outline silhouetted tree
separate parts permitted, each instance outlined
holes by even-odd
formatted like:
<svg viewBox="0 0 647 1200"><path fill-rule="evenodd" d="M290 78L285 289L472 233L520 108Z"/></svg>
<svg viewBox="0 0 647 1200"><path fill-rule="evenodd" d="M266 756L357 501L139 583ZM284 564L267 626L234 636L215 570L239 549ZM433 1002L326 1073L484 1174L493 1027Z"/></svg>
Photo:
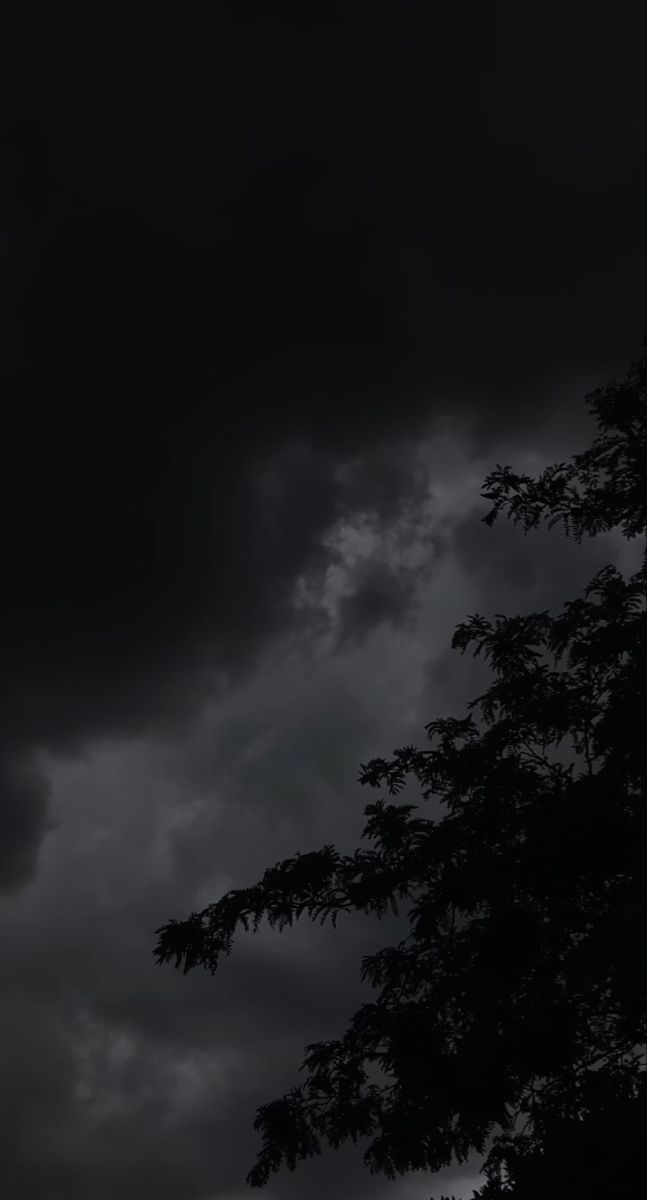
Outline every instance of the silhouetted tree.
<svg viewBox="0 0 647 1200"><path fill-rule="evenodd" d="M405 747L362 766L360 781L396 796L410 777L445 807L441 819L420 816L415 805L378 800L365 808L367 847L342 857L331 844L272 866L254 887L231 891L202 912L160 927L157 960L214 971L240 925L256 929L263 918L281 930L303 914L324 920L355 909L379 916L409 901L410 936L362 960L362 974L378 992L376 1001L359 1007L342 1038L306 1047L306 1082L259 1109L255 1123L264 1143L247 1182L261 1188L276 1171L350 1139L370 1138L364 1163L391 1178L415 1170L437 1171L476 1152L485 1156L482 1200L635 1195L644 1176L645 912L645 608L646 556L631 578L608 565L556 617L545 611L523 616L470 617L454 633L453 646L487 658L495 679L462 718L435 719L427 726L428 748ZM589 450L544 471L537 480L499 466L487 477L482 495L493 503L486 526L504 512L527 531L547 519L578 539L617 528L628 538L646 533L644 360L625 378L587 396L600 429Z"/></svg>

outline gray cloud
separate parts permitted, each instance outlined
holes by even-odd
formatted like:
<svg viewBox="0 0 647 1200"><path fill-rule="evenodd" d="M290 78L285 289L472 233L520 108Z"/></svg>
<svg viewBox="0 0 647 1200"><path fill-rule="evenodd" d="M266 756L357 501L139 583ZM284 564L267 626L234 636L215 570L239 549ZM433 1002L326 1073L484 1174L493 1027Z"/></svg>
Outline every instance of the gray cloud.
<svg viewBox="0 0 647 1200"><path fill-rule="evenodd" d="M168 739L97 742L78 757L44 756L41 764L52 789L56 828L47 841L38 878L0 914L7 980L2 1017L13 1039L5 1077L16 1097L7 1186L12 1197L135 1194L139 1197L181 1194L201 1200L238 1195L257 1146L250 1126L257 1105L294 1081L305 1042L339 1034L364 992L359 983L359 958L402 932L402 919L373 926L363 918L341 923L337 931L304 925L282 935L266 930L241 941L216 978L160 972L152 961L153 930L170 912L183 912L230 887L251 882L271 860L332 838L348 850L357 842L365 799L355 783L360 758L412 734L420 675L412 666L418 643L414 627L397 657L393 652L395 632L384 627L342 652L331 653L326 633L300 628L268 650L258 671L203 709L200 719ZM270 1196L295 1196L303 1186L323 1197L342 1175L352 1196L375 1194L384 1185L366 1176L356 1156L345 1151L272 1186ZM30 1074L23 1079L19 1063L42 1011L48 1054L30 1056ZM38 1090L46 1136L27 1142L33 1092Z"/></svg>
<svg viewBox="0 0 647 1200"><path fill-rule="evenodd" d="M40 845L50 826L47 810L48 787L46 779L27 763L8 756L0 760L0 893L10 893L24 886L32 876L37 864Z"/></svg>
<svg viewBox="0 0 647 1200"><path fill-rule="evenodd" d="M485 19L466 47L458 18L413 5L395 37L388 3L366 17L351 4L339 23L322 9L292 36L247 6L244 33L233 17L157 12L155 54L136 15L118 28L96 14L77 28L93 51L91 71L62 21L41 26L48 55L35 53L30 22L17 13L2 78L12 97L3 124L7 144L2 243L8 253L2 293L7 453L2 472L4 585L1 645L8 699L0 714L10 742L72 745L92 734L171 726L201 701L204 664L234 673L251 664L264 643L284 631L294 579L320 560L320 541L346 506L394 512L409 484L405 448L438 419L453 413L479 452L524 429L541 442L545 422L564 431L581 405L582 389L623 368L641 335L642 285L636 266L643 226L636 172L643 155L635 37L621 37L603 6L587 15L587 36L606 56L628 55L627 68L601 75L576 19L561 15L549 105L535 64L517 62L514 5L500 31ZM346 605L348 629L406 611L405 595L391 572L373 567ZM461 43L461 87L446 48Z"/></svg>
<svg viewBox="0 0 647 1200"><path fill-rule="evenodd" d="M533 470L589 441L582 394L624 368L642 334L642 114L634 17L587 5L585 38L578 13L546 16L527 55L517 5L495 20L478 5L467 41L458 7L384 5L310 5L289 33L268 5L245 5L243 16L194 5L130 14L123 24L100 2L70 16L44 8L35 27L29 4L14 6L10 35L0 40L5 152L0 217L3 404L0 758L2 1200L172 1200L240 1200L256 1145L251 1125L256 1106L294 1081L304 1042L340 1033L359 996L359 957L396 935L397 921L244 937L216 979L158 971L150 955L156 926L253 879L271 860L326 841L355 846L367 797L355 784L359 761L421 736L422 723L479 691L480 666L447 651L453 627L468 611L546 606L592 569L596 552L479 524L478 490L497 458ZM267 1196L427 1198L430 1182L370 1179L351 1148L274 1182Z"/></svg>
<svg viewBox="0 0 647 1200"><path fill-rule="evenodd" d="M152 959L153 930L165 919L204 905L230 887L250 884L271 861L332 840L343 850L353 849L363 825L362 810L370 797L355 784L360 760L422 737L423 721L461 705L482 682L474 663L446 652L454 625L469 611L520 607L563 597L564 570L560 533L539 540L527 571L516 574L508 568L524 536L507 525L505 537L484 529L474 508L472 476L483 464L468 465L465 444L447 437L432 489L419 488L417 505L406 503L397 524L412 567L412 616L405 624L379 622L364 638L341 639L332 627L295 609L293 629L268 644L255 669L211 695L192 719L160 735L88 741L82 753L41 752L37 766L51 790L54 827L43 845L41 869L29 888L7 899L0 913L5 985L0 1014L4 1031L3 1080L13 1103L4 1132L5 1190L12 1200L58 1200L70 1195L238 1200L258 1145L251 1127L256 1108L295 1082L306 1042L337 1036L368 989L359 982L360 957L405 935L406 914L377 923L361 917L341 921L336 931L302 922L292 930L242 935L215 978L158 969ZM363 1172L360 1148L348 1147L273 1181L267 1196L281 1200L307 1193L423 1200L435 1189L470 1196L469 1169L451 1169L441 1181L414 1177L390 1185ZM339 565L339 548L360 544L368 528L360 512L354 527L347 511L343 538L331 537L328 566ZM568 578L574 586L593 566L591 546L582 546ZM377 550L389 561L391 524L387 520L371 525ZM445 549L425 563L425 550L437 538ZM480 549L482 536L489 537L495 566Z"/></svg>

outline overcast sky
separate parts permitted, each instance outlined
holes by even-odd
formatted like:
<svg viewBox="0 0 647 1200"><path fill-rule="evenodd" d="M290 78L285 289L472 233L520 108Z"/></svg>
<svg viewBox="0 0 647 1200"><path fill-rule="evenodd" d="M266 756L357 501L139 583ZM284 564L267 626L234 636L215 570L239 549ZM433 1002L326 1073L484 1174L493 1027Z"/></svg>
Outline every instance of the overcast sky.
<svg viewBox="0 0 647 1200"><path fill-rule="evenodd" d="M637 1L447 4L358 0L299 4L133 4L122 21L113 4L34 5L24 0L0 30L0 341L3 370L0 800L0 1194L8 1200L242 1200L259 1142L251 1127L256 1108L296 1082L305 1042L339 1036L366 991L358 982L361 955L401 935L397 921L354 920L241 938L215 978L154 966L155 927L251 882L279 858L331 842L352 851L371 798L357 783L360 762L422 737L425 721L462 712L483 681L483 668L449 650L453 627L467 615L558 606L606 562L631 563L627 545L613 536L576 547L558 532L524 535L505 523L484 527L481 482L498 461L532 472L587 446L594 432L583 397L639 357L643 333L643 6ZM479 1165L391 1183L368 1175L352 1145L271 1181L269 1199L426 1200L433 1189L470 1197Z"/></svg>

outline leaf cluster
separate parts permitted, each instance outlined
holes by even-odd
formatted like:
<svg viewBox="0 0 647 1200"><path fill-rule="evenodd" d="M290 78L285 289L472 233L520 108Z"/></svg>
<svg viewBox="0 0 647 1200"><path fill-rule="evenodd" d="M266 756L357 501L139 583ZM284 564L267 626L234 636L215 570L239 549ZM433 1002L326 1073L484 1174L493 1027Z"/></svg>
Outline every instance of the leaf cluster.
<svg viewBox="0 0 647 1200"><path fill-rule="evenodd" d="M157 960L215 971L239 927L257 929L263 919L282 930L303 915L322 922L356 910L379 918L406 905L410 932L401 942L362 959L362 973L377 995L354 1014L341 1038L306 1046L303 1083L259 1109L254 1126L264 1142L247 1182L261 1188L273 1173L348 1141L368 1141L363 1158L369 1170L392 1178L414 1170L436 1171L478 1152L485 1160L481 1199L615 1195L619 1178L634 1182L645 1172L640 1127L644 1113L645 975L642 951L645 928L645 562L629 579L609 565L555 615L547 611L520 616L470 617L454 632L453 647L484 657L493 672L491 686L468 706L467 716L432 720L424 747L407 746L362 765L360 783L387 794L366 806L365 846L341 856L332 845L276 864L253 887L233 891L185 921L170 921L158 931ZM500 468L485 483L494 505L488 524L502 511L531 529L545 516L579 537L620 526L628 538L647 528L639 449L645 445L644 383L636 366L625 381L594 393L592 401L601 431L589 451L533 480ZM417 783L423 803L435 798L438 818L394 800L411 779Z"/></svg>

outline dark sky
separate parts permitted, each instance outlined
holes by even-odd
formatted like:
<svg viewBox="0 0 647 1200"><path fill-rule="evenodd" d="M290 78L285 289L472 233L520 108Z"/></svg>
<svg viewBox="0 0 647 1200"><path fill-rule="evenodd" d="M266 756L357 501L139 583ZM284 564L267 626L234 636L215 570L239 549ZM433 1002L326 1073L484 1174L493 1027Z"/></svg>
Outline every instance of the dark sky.
<svg viewBox="0 0 647 1200"><path fill-rule="evenodd" d="M254 878L277 858L331 841L352 849L367 798L355 783L359 761L417 738L425 721L459 708L479 688L475 666L448 652L453 626L470 611L514 611L558 604L607 560L626 561L626 546L611 538L575 549L557 533L526 540L510 526L482 526L481 481L498 460L534 471L587 445L592 433L583 395L637 359L643 338L643 5L637 2L450 4L356 0L303 4L130 4L33 5L24 0L0 27L0 342L2 363L0 669L0 1151L2 1200L241 1200L257 1144L251 1126L256 1107L295 1082L304 1042L339 1035L359 998L358 959L394 931L351 921L334 936L309 927L242 940L219 977L181 977L152 963L154 927ZM355 1152L331 1154L268 1188L270 1200L310 1195L424 1200L432 1184L418 1177L390 1185L364 1175ZM445 1187L470 1195L464 1172Z"/></svg>

